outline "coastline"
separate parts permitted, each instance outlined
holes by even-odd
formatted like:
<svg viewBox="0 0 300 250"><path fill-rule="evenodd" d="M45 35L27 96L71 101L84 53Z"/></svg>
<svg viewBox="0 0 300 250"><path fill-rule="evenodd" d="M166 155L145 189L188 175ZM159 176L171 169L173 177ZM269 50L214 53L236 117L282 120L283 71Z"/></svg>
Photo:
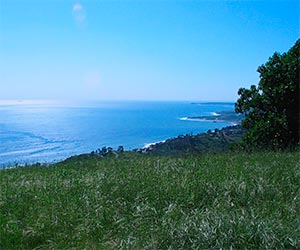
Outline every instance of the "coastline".
<svg viewBox="0 0 300 250"><path fill-rule="evenodd" d="M197 138L201 137L209 131L209 127L213 128L216 127L220 129L225 128L229 126L237 126L239 122L236 114L233 114L233 111L219 111L221 107L216 107L214 112L212 108L210 108L210 112L202 112L200 108L200 112L204 114L211 114L206 116L189 116L181 118L177 118L177 120L183 121L180 126L189 128L190 126L192 132L192 128L200 127L198 128L206 127L206 129L199 132L201 134L194 134L191 132L185 134L189 129L181 133L169 133L173 135L160 138L156 141L152 142L151 141L141 145L129 147L123 144L127 152L128 151L148 152L155 148L157 149L157 145L161 145L168 144L175 138L189 137L193 138ZM5 160L5 156L0 162L0 168L9 168L17 166L28 166L36 164L48 165L52 165L65 160L73 156L83 155L96 149L92 146L87 150L78 151L70 154L63 157L56 158L51 160L50 158L45 160L43 159L36 158L33 160L27 160L27 158L23 160L20 158L13 159L12 156L10 161L2 161ZM119 140L122 143L114 144L104 143L99 145L100 148L105 146L110 147L116 148L123 143ZM188 122L196 122L208 122L209 126L204 124L199 126L195 124L191 126L192 123ZM35 139L37 138L36 134L29 134L25 130L27 138L31 136ZM7 152L3 151L4 156L15 153L18 151ZM30 149L33 153L37 153L35 149ZM42 137L38 137L40 139L47 140ZM197 114L197 110L192 113ZM213 125L213 123L218 123L220 124ZM183 141L183 145L185 144ZM61 149L65 149L64 147ZM182 151L184 151L182 147ZM209 145L206 146L210 147Z"/></svg>
<svg viewBox="0 0 300 250"><path fill-rule="evenodd" d="M232 126L228 126L221 129L216 129L213 131L209 130L206 132L193 135L193 134L180 135L176 137L167 139L163 141L150 144L146 147L140 148L133 150L134 151L142 154L159 155L178 155L194 153L197 154L216 153L229 151L232 143L236 143L241 141L245 133L245 129L242 128L241 125L236 125Z"/></svg>
<svg viewBox="0 0 300 250"><path fill-rule="evenodd" d="M163 148L169 148L169 150L163 149L164 153L173 154L175 150L177 154L182 152L180 151L195 151L196 145L198 144L205 144L204 140L208 138L215 137L215 141L219 137L221 132L228 144L229 145L223 146L223 150L228 149L230 143L241 141L242 137L244 134L244 129L240 126L241 122L244 117L243 115L235 113L234 111L215 111L206 116L191 116L179 118L179 120L185 121L200 122L224 122L232 124L221 129L216 129L212 133L210 128L207 132L200 133L193 135L185 134L187 135L179 135L176 137L166 139L161 141L145 144L144 147L132 150L141 153L158 153L158 155ZM213 146L206 143L206 149L196 150L200 152L213 152L221 150L213 142ZM194 139L201 141L195 143L195 145L192 146L186 144L185 140L195 140ZM185 150L179 145L182 144L186 146ZM224 144L220 137L219 139L220 141L217 143ZM177 146L171 146L171 144L177 144ZM235 137L231 137L234 133Z"/></svg>
<svg viewBox="0 0 300 250"><path fill-rule="evenodd" d="M129 150L123 150L126 152L131 152L148 155L173 155L196 154L227 152L230 148L231 144L241 141L245 131L240 125L225 126L221 129L209 130L206 132L195 134L178 135L177 137L170 138L160 141L146 144L142 147ZM97 153L97 150L89 153L76 154L61 160L55 160L48 162L36 162L31 164L29 163L15 163L0 165L0 170L5 169L9 169L18 167L35 166L50 166L62 162L84 158L93 156L102 158L104 157L113 155L117 158L121 152L111 147L107 147L108 152L104 154Z"/></svg>

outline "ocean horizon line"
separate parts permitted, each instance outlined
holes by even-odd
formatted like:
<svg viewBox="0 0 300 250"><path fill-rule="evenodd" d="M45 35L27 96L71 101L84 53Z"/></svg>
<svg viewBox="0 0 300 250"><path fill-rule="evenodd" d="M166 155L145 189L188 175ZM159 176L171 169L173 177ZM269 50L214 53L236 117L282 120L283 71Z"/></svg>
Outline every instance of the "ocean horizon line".
<svg viewBox="0 0 300 250"><path fill-rule="evenodd" d="M154 102L152 103L158 102L156 103L168 102L172 103L173 102L179 102L195 104L231 104L235 103L235 101L229 100L195 100L174 100L162 99L156 100L128 99L129 100L123 99L111 99L95 100L73 99L0 99L0 104L1 106L8 105L49 105L78 104L83 103L81 104L90 103L99 103L104 102L102 103L109 102L109 103L116 102Z"/></svg>

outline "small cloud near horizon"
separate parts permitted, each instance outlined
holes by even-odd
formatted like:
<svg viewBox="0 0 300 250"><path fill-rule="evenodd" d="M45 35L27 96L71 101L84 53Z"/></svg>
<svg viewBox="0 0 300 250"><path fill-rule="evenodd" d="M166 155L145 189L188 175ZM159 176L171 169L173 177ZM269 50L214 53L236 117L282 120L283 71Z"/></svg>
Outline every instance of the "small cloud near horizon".
<svg viewBox="0 0 300 250"><path fill-rule="evenodd" d="M95 71L90 71L86 73L84 79L84 83L87 88L91 90L94 90L101 86L101 76L99 71L97 70L93 70Z"/></svg>

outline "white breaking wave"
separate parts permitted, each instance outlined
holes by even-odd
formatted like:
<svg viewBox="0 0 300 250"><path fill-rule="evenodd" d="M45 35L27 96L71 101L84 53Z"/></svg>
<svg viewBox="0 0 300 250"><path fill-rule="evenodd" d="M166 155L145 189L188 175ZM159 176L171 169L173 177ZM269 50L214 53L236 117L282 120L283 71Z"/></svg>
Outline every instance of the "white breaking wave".
<svg viewBox="0 0 300 250"><path fill-rule="evenodd" d="M209 120L200 118L196 118L182 117L183 118L179 118L179 120L186 121L215 121L213 120Z"/></svg>

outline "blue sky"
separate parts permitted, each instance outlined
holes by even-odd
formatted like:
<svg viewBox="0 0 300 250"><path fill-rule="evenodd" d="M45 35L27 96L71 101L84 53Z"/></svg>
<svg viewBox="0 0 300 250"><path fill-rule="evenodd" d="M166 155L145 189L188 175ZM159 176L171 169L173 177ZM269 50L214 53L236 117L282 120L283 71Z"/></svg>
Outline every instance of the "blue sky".
<svg viewBox="0 0 300 250"><path fill-rule="evenodd" d="M182 100L205 101L236 101L238 87L247 87L258 82L259 76L255 69L264 62L276 51L285 53L299 37L299 0L213 1L164 1L152 0L128 1L80 0L76 1L66 0L0 0L0 99L40 99L81 100Z"/></svg>

